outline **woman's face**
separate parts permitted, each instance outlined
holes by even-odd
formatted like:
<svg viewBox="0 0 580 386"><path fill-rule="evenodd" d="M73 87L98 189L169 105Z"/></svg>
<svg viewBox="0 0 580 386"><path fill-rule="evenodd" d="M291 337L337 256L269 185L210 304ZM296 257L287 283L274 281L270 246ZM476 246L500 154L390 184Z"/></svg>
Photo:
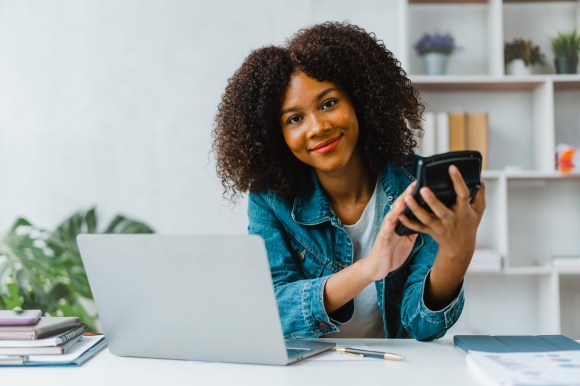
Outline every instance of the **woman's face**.
<svg viewBox="0 0 580 386"><path fill-rule="evenodd" d="M331 172L343 170L349 163L355 154L359 133L359 126L354 108L345 92L332 82L321 82L308 76L302 72L296 72L292 76L284 95L281 111L281 124L284 138L291 151L300 161L315 168L317 172Z"/></svg>

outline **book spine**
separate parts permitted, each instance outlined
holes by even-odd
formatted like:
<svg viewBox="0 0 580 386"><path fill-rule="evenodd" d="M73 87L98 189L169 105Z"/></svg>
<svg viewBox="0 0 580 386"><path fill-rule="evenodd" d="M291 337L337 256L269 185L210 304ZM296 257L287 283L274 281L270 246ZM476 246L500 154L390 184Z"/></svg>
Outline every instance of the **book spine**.
<svg viewBox="0 0 580 386"><path fill-rule="evenodd" d="M69 318L63 317L59 323L47 324L43 326L39 326L35 330L35 337L32 339L38 339L47 337L61 333L63 333L72 328L78 327L80 324L80 320L77 318Z"/></svg>
<svg viewBox="0 0 580 386"><path fill-rule="evenodd" d="M436 145L437 153L444 153L449 151L449 143L450 139L449 132L449 117L448 113L444 112L439 112L436 116L436 125L437 141Z"/></svg>
<svg viewBox="0 0 580 386"><path fill-rule="evenodd" d="M449 113L449 151L458 151L465 150L466 146L465 121L465 115L462 111L461 113Z"/></svg>
<svg viewBox="0 0 580 386"><path fill-rule="evenodd" d="M482 169L485 170L488 166L488 138L489 134L488 123L488 113L483 113L470 112L466 114L466 150L478 150L482 155Z"/></svg>
<svg viewBox="0 0 580 386"><path fill-rule="evenodd" d="M423 137L421 140L421 145L418 149L418 154L426 157L435 154L436 150L436 117L434 113L428 112L424 114L425 120L423 127L424 132Z"/></svg>
<svg viewBox="0 0 580 386"><path fill-rule="evenodd" d="M79 336L83 334L87 329L87 325L83 323L78 327L65 332L57 337L56 338L56 344L59 345L67 342L74 338Z"/></svg>

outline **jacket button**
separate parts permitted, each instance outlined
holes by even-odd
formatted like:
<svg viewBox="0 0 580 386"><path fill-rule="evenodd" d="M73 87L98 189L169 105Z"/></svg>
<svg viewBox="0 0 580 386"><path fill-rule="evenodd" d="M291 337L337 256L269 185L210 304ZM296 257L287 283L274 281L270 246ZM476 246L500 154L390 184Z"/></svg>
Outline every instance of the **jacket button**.
<svg viewBox="0 0 580 386"><path fill-rule="evenodd" d="M299 255L299 261L302 262L305 260L306 249L304 249Z"/></svg>
<svg viewBox="0 0 580 386"><path fill-rule="evenodd" d="M329 328L328 324L327 324L323 322L322 321L319 325L322 331L328 331L329 329Z"/></svg>

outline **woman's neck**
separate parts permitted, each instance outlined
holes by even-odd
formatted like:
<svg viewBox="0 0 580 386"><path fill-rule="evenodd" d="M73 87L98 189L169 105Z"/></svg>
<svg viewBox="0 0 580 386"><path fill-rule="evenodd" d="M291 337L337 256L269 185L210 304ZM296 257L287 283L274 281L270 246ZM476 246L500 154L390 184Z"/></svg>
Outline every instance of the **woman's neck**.
<svg viewBox="0 0 580 386"><path fill-rule="evenodd" d="M344 224L352 224L356 223L362 214L372 195L376 185L377 176L370 172L359 154L353 156L352 162L344 169L330 173L323 173L317 172L318 178L328 198L332 208Z"/></svg>

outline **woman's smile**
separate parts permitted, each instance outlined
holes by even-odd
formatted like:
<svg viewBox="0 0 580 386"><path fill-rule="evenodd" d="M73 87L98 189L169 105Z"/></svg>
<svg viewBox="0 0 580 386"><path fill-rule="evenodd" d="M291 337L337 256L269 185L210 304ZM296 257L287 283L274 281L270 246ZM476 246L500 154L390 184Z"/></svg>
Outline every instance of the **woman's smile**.
<svg viewBox="0 0 580 386"><path fill-rule="evenodd" d="M340 143L343 136L342 134L339 135L326 141L324 141L320 143L313 148L310 150L318 154L325 154L335 149Z"/></svg>

